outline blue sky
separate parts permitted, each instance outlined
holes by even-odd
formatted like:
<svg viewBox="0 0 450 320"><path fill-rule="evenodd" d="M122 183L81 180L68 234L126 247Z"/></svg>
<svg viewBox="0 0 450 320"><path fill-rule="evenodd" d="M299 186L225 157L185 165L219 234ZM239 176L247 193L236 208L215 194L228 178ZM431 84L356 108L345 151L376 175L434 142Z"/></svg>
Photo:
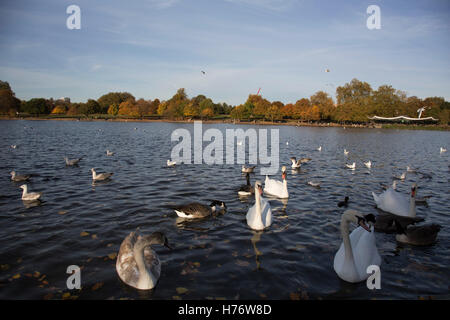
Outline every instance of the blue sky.
<svg viewBox="0 0 450 320"><path fill-rule="evenodd" d="M335 97L335 88L355 78L370 83L374 89L385 83L418 97L441 96L450 101L450 0L397 1L243 0L144 0L122 1L117 0L89 1L42 0L38 1L4 0L0 3L0 79L10 83L18 98L25 99L36 97L71 97L72 101L85 101L111 91L127 91L139 98L164 100L170 98L178 88L185 88L190 97L203 94L218 102L226 102L234 105L244 103L250 93L256 93L260 87L262 96L272 101L293 102L323 89ZM69 30L66 26L66 8L73 3L81 8L81 30ZM367 7L374 4L381 8L381 30L370 30L366 27Z"/></svg>

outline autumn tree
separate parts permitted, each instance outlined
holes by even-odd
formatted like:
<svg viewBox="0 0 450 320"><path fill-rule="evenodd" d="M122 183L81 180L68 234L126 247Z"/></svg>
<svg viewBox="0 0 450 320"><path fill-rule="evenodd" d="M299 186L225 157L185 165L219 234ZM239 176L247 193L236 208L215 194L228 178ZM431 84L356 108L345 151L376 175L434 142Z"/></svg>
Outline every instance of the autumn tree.
<svg viewBox="0 0 450 320"><path fill-rule="evenodd" d="M135 101L135 97L130 93L126 92L110 92L100 97L97 101L100 104L102 113L107 113L108 108L113 104L118 105L119 105L123 102L129 100Z"/></svg>

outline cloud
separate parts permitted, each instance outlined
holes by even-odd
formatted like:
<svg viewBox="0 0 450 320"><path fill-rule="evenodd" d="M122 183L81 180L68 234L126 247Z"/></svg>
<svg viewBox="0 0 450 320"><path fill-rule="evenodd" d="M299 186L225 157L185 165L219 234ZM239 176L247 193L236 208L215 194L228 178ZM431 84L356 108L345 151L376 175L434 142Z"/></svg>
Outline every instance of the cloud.
<svg viewBox="0 0 450 320"><path fill-rule="evenodd" d="M168 8L173 6L174 5L179 1L177 0L148 0L150 4L151 5L157 8L162 9Z"/></svg>
<svg viewBox="0 0 450 320"><path fill-rule="evenodd" d="M298 0L225 0L228 2L234 3L236 4L257 7L268 10L273 11L285 11L293 6L293 4L294 4L300 1Z"/></svg>

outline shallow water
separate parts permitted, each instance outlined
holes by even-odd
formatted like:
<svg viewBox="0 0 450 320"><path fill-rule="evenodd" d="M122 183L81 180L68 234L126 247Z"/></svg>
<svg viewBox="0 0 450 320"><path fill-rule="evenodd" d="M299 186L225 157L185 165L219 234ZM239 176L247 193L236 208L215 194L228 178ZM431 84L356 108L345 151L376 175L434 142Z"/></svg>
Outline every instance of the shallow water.
<svg viewBox="0 0 450 320"><path fill-rule="evenodd" d="M274 216L272 227L263 232L255 232L247 227L245 216L254 199L238 199L237 188L246 182L239 165L183 165L170 169L165 165L175 143L170 141L171 132L178 128L194 129L192 124L166 123L44 121L0 121L0 222L0 299L61 299L66 292L81 299L138 298L169 299L277 299L304 298L397 299L426 297L449 298L450 262L449 229L447 225L449 210L449 152L440 154L439 147L448 145L450 134L446 132L368 129L318 128L282 126L239 126L245 129L280 129L280 164L290 165L290 156L313 158L298 172L288 171L289 201L285 202L270 200ZM390 184L393 176L405 171L407 165L419 168L420 174L408 174L405 181L398 184L398 190L407 194L412 182L419 183L418 196L431 195L427 207L417 206L417 215L442 226L437 243L426 248L397 245L393 234L376 233L377 247L382 258L380 290L368 290L365 283L349 284L340 280L333 269L333 258L341 243L339 224L343 209L336 206L347 195L351 196L349 208L379 215L370 192L382 193L380 183ZM154 290L143 293L128 287L121 282L115 270L115 256L124 237L138 227L144 234L159 230L165 233L173 249L155 246L162 263L162 275ZM191 201L208 203L207 199L218 199L226 202L228 210L225 214L190 223L181 222L171 207ZM11 182L9 173L13 168L20 174L32 173L29 190L43 192L43 202L36 206L27 206L21 199L21 183ZM81 290L68 290L66 269L70 265L81 266ZM93 166L99 172L114 172L110 181L93 185L90 170ZM66 154L70 158L84 156L78 167L66 167L63 158ZM233 129L237 126L222 124L204 124L202 128ZM306 184L312 180L321 182L320 190ZM357 167L354 171L347 169L344 164L355 161ZM372 169L366 169L362 162L370 159L373 163ZM256 179L265 180L258 172L251 176L252 185ZM106 157L105 149L115 151L114 157ZM343 152L344 147L350 152L347 157ZM315 150L321 144L322 152Z"/></svg>

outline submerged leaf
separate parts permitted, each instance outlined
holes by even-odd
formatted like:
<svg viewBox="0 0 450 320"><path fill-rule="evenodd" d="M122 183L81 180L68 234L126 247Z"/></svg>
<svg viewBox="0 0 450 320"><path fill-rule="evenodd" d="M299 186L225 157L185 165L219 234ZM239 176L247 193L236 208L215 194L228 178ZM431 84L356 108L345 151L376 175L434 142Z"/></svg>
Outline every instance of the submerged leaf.
<svg viewBox="0 0 450 320"><path fill-rule="evenodd" d="M84 231L80 233L80 236L83 237L90 235L88 234L90 233Z"/></svg>
<svg viewBox="0 0 450 320"><path fill-rule="evenodd" d="M178 294L183 294L189 291L187 290L189 289L187 289L183 287L177 287L176 290Z"/></svg>

